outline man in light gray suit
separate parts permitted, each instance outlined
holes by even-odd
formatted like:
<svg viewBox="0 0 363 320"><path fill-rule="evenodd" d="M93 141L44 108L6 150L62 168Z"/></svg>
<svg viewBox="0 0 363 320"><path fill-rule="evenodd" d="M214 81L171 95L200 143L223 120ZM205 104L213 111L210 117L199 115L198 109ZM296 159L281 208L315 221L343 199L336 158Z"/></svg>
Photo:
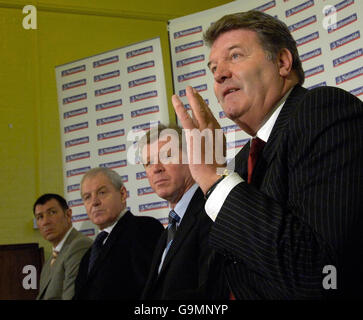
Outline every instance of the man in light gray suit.
<svg viewBox="0 0 363 320"><path fill-rule="evenodd" d="M84 254L92 244L92 240L88 238L72 227L72 212L64 198L56 194L44 194L36 200L33 206L33 210L37 225L43 237L52 244L53 250L52 255L44 265L41 273L39 293L36 300L48 300L52 299L65 300L69 300L73 298L74 294L74 285L75 279L78 273L79 264Z"/></svg>

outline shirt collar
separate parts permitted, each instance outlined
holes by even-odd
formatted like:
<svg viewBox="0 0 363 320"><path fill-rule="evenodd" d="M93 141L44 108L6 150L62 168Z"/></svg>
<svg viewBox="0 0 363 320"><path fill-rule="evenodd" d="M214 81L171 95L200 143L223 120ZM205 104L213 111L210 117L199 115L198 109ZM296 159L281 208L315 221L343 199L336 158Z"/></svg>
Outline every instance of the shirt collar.
<svg viewBox="0 0 363 320"><path fill-rule="evenodd" d="M180 224L188 206L197 189L198 189L198 184L195 183L192 187L187 190L179 201L178 201L173 210L177 213L180 218L179 222L176 224L178 225Z"/></svg>
<svg viewBox="0 0 363 320"><path fill-rule="evenodd" d="M62 240L60 241L56 247L53 247L53 251L55 251L60 252L64 244L64 243L68 237L70 233L73 228L73 227L72 225L66 233Z"/></svg>
<svg viewBox="0 0 363 320"><path fill-rule="evenodd" d="M106 231L109 235L121 217L127 212L127 208L124 208L121 212L117 218L114 223L107 227L99 231Z"/></svg>
<svg viewBox="0 0 363 320"><path fill-rule="evenodd" d="M256 135L258 137L265 142L267 142L279 114L286 100L293 88L291 88L277 104L270 113L270 115L268 119L258 131Z"/></svg>

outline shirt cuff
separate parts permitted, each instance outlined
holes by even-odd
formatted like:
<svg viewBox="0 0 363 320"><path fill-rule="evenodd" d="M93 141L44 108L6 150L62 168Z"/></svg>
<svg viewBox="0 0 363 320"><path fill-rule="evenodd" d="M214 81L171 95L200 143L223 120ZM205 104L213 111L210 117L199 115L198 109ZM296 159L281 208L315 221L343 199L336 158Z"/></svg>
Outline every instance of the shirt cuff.
<svg viewBox="0 0 363 320"><path fill-rule="evenodd" d="M229 194L232 189L238 184L245 181L235 172L224 178L216 187L210 195L207 200L205 204L205 210L209 217L214 221L215 221L220 210L225 200Z"/></svg>

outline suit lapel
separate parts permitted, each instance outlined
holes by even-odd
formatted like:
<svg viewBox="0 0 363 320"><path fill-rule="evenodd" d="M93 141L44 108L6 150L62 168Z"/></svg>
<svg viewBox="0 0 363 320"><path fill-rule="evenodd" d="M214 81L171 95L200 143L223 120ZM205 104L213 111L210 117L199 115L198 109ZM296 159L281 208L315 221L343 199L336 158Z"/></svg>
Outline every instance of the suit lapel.
<svg viewBox="0 0 363 320"><path fill-rule="evenodd" d="M109 252L113 246L115 242L119 237L119 236L123 234L125 229L127 226L129 221L133 218L132 214L129 211L124 214L124 216L120 218L112 230L107 239L99 255L96 260L94 265L92 269L88 275L88 277L92 277L97 271L97 270L107 256Z"/></svg>
<svg viewBox="0 0 363 320"><path fill-rule="evenodd" d="M177 230L175 237L171 246L166 256L161 269L160 274L166 269L171 261L182 245L184 241L185 237L187 237L191 230L195 225L197 213L198 215L203 209L204 202L203 197L203 193L200 188L198 188L192 198L190 202L180 225Z"/></svg>
<svg viewBox="0 0 363 320"><path fill-rule="evenodd" d="M264 176L267 169L274 158L283 138L286 131L285 129L290 118L292 113L296 110L296 107L300 101L302 96L307 90L299 85L297 85L291 92L289 96L286 100L274 125L270 135L268 141L262 151L261 155L258 159L254 169L252 179L252 183L259 186ZM247 170L247 163L245 166ZM248 153L247 156L248 159Z"/></svg>

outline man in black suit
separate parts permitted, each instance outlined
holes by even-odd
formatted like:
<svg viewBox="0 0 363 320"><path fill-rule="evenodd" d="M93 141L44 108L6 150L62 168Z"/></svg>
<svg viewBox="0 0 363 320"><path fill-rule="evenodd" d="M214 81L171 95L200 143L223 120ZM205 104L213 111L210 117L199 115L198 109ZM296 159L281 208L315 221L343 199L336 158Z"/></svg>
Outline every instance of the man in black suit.
<svg viewBox="0 0 363 320"><path fill-rule="evenodd" d="M301 87L304 81L304 75L295 42L284 23L262 12L250 11L225 16L213 24L207 31L204 38L211 47L208 65L214 77L214 92L227 117L234 121L239 127L265 145L256 160L248 143L235 158L236 172L221 177L216 174L217 164L191 164L190 169L193 177L208 198L205 209L214 222L210 236L211 243L216 250L225 256L226 262L224 269L232 292L237 299L308 299L361 297L363 285L363 207L362 196L363 174L363 106L360 100L346 91L337 88L323 87L307 90ZM184 129L216 129L220 127L209 108L193 88L187 87L187 97L193 112L193 118L186 112L178 96L173 96L173 105ZM256 143L252 141L253 150ZM252 162L256 161L254 170Z"/></svg>
<svg viewBox="0 0 363 320"><path fill-rule="evenodd" d="M101 167L92 169L83 176L81 183L81 195L90 220L99 227L101 231L90 248L82 259L75 285L75 300L90 300L123 299L134 300L139 299L145 284L147 275L150 268L152 255L155 246L164 228L158 220L150 217L136 217L126 209L126 202L127 192L118 173L110 169Z"/></svg>
<svg viewBox="0 0 363 320"><path fill-rule="evenodd" d="M168 229L164 231L155 250L152 265L142 298L160 300L183 299L210 299L221 298L220 287L222 272L218 273L219 263L213 263L214 269L210 270L210 265L214 258L212 250L208 244L208 235L212 221L206 214L204 210L204 195L192 177L187 163L183 163L183 159L186 155L182 147L182 130L178 127L160 125L148 132L140 143L140 150L142 154L142 160L150 185L158 196L168 201L170 209ZM214 281L212 290L210 281Z"/></svg>

